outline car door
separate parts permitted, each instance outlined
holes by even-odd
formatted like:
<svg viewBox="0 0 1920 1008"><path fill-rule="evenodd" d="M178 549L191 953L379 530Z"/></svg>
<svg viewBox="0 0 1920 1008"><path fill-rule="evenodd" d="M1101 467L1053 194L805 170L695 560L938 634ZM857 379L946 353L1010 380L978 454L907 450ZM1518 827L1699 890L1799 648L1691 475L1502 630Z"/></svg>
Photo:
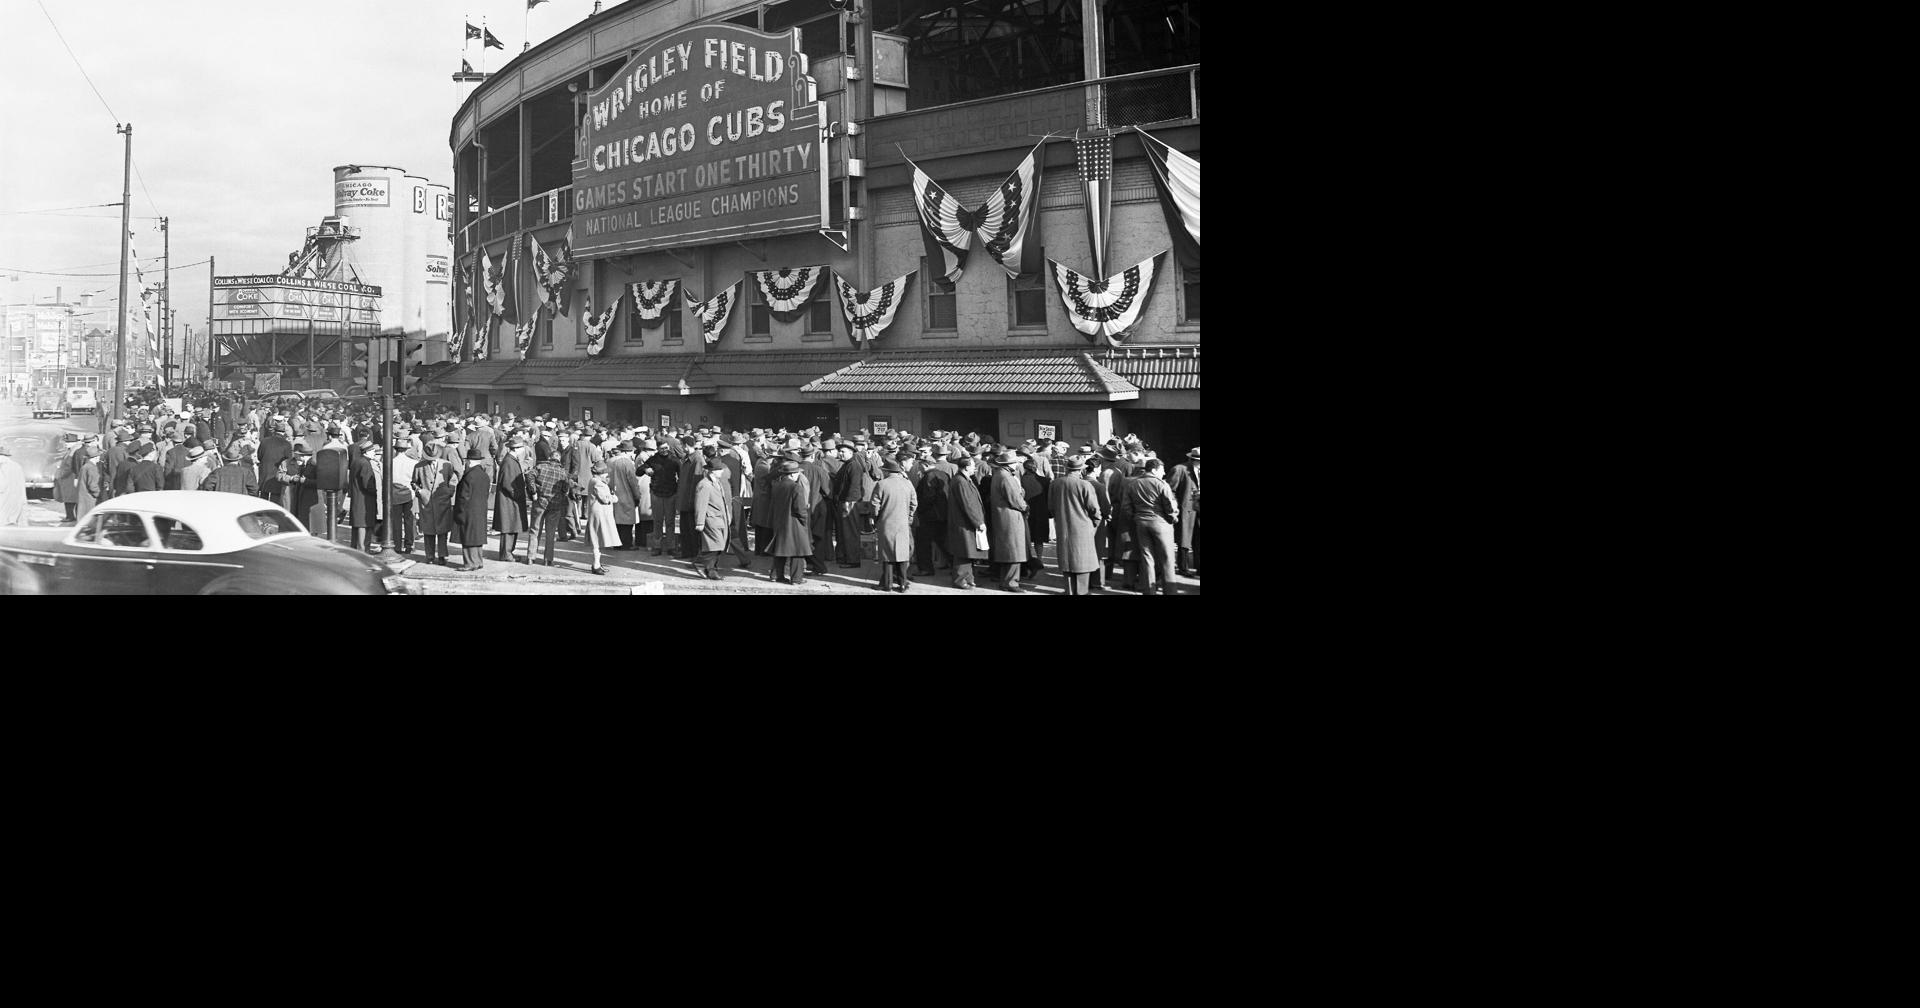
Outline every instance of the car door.
<svg viewBox="0 0 1920 1008"><path fill-rule="evenodd" d="M198 595L215 579L242 568L242 564L233 561L231 554L223 555L207 552L199 534L188 522L169 516L154 514L152 518L158 548L155 555L153 592L165 595Z"/></svg>
<svg viewBox="0 0 1920 1008"><path fill-rule="evenodd" d="M154 564L153 531L144 516L136 512L117 510L108 506L91 511L62 548L56 569L57 590L64 594L153 594Z"/></svg>

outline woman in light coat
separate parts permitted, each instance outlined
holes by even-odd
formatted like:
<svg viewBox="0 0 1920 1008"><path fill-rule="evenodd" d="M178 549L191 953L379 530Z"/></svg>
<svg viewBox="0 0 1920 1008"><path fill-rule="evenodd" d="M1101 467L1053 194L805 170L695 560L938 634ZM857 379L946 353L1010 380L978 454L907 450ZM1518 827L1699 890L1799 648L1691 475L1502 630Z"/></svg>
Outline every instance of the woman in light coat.
<svg viewBox="0 0 1920 1008"><path fill-rule="evenodd" d="M614 512L616 497L608 482L609 466L604 462L592 463L589 498L590 510L586 524L593 565L592 572L601 575L607 574L601 559L601 552L619 542L619 531Z"/></svg>

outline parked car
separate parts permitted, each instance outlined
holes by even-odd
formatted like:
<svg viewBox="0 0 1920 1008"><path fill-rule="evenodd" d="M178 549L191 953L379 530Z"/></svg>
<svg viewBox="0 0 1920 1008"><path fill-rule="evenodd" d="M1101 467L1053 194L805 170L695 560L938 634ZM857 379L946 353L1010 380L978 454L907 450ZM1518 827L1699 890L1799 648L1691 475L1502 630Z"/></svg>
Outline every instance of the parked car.
<svg viewBox="0 0 1920 1008"><path fill-rule="evenodd" d="M98 405L94 389L85 387L69 387L64 392L66 414L69 416L77 413L96 414Z"/></svg>
<svg viewBox="0 0 1920 1008"><path fill-rule="evenodd" d="M36 419L49 416L65 417L67 409L65 397L59 389L41 388L34 390L32 398L32 416Z"/></svg>
<svg viewBox="0 0 1920 1008"><path fill-rule="evenodd" d="M52 489L53 477L63 445L63 435L67 428L61 424L42 421L14 421L0 425L0 441L4 441L12 450L12 458L25 472L25 484L30 489Z"/></svg>
<svg viewBox="0 0 1920 1008"><path fill-rule="evenodd" d="M377 557L312 536L290 513L265 500L232 493L189 491L149 491L111 498L93 509L73 529L0 529L0 590L16 594L143 595L361 595L406 594L399 576Z"/></svg>
<svg viewBox="0 0 1920 1008"><path fill-rule="evenodd" d="M309 399L333 399L340 398L338 393L330 389L312 389L308 390L301 390L300 394Z"/></svg>

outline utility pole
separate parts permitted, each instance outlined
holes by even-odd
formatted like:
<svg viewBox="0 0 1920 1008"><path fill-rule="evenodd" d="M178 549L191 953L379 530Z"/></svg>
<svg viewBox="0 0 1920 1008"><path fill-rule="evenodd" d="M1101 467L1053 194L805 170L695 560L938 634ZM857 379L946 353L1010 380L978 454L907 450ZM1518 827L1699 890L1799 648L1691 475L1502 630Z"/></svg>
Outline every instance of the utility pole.
<svg viewBox="0 0 1920 1008"><path fill-rule="evenodd" d="M102 443L109 445L113 443L108 435L110 417L123 411L128 294L129 240L132 124L128 123L123 126L116 125L116 131L125 135L124 148L122 223L120 234L120 255L118 316L114 378L111 409L98 410L99 421L98 425Z"/></svg>
<svg viewBox="0 0 1920 1008"><path fill-rule="evenodd" d="M210 254L209 263L209 294L206 338L207 342L207 376L206 380L209 386L214 379L215 348L217 344L213 320L215 265L215 259Z"/></svg>
<svg viewBox="0 0 1920 1008"><path fill-rule="evenodd" d="M171 349L172 329L170 305L170 236L167 217L161 216L160 227L163 237L163 267L161 289L160 321L163 327L163 355L161 381L162 397L166 396L170 383L170 373L167 366L171 360Z"/></svg>

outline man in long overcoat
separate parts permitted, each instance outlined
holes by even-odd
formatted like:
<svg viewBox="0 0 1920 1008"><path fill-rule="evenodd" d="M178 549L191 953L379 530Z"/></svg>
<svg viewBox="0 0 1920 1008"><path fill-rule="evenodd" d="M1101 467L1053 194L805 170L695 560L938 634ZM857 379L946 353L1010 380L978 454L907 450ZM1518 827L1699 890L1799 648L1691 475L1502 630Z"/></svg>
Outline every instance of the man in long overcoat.
<svg viewBox="0 0 1920 1008"><path fill-rule="evenodd" d="M80 456L83 460L77 485L78 499L76 506L76 522L84 520L88 512L95 507L106 491L106 480L101 464L103 460L96 441L88 441L82 445Z"/></svg>
<svg viewBox="0 0 1920 1008"><path fill-rule="evenodd" d="M426 562L445 566L449 558L449 536L456 530L452 512L456 484L462 474L458 466L446 458L431 457L415 467L413 477L420 510L421 529L425 546Z"/></svg>
<svg viewBox="0 0 1920 1008"><path fill-rule="evenodd" d="M292 446L285 421L275 420L272 427L261 439L256 453L258 464L258 486L268 488L273 485L272 478L281 470L281 463L292 455Z"/></svg>
<svg viewBox="0 0 1920 1008"><path fill-rule="evenodd" d="M78 496L78 468L82 460L76 456L81 444L78 433L71 431L63 433L62 443L56 451L53 481L53 499L63 504L65 513L64 522L75 522Z"/></svg>
<svg viewBox="0 0 1920 1008"><path fill-rule="evenodd" d="M913 556L914 548L913 520L919 509L918 495L912 484L906 477L904 467L896 460L887 460L882 467L883 478L878 481L872 496L875 518L877 557L881 566L878 589L906 593L909 584L906 566Z"/></svg>
<svg viewBox="0 0 1920 1008"><path fill-rule="evenodd" d="M636 551L641 547L635 533L640 517L639 511L648 504L638 475L633 443L628 439L617 443L607 463L609 469L608 482L615 495L614 516L618 528L619 545L609 548L622 551Z"/></svg>
<svg viewBox="0 0 1920 1008"><path fill-rule="evenodd" d="M1093 485L1080 477L1086 462L1076 457L1066 461L1062 476L1053 480L1049 490L1049 509L1052 515L1057 543L1057 563L1066 583L1066 595L1091 595L1091 576L1101 565L1093 534L1105 516Z"/></svg>
<svg viewBox="0 0 1920 1008"><path fill-rule="evenodd" d="M1030 581L1036 578L1044 568L1042 547L1050 540L1049 531L1050 508L1048 502L1048 492L1051 481L1051 469L1042 450L1030 446L1025 452L1019 476L1028 505L1029 559L1023 567L1023 574Z"/></svg>
<svg viewBox="0 0 1920 1008"><path fill-rule="evenodd" d="M752 491L749 507L754 537L753 553L758 556L771 556L772 517L769 512L771 496L771 482L774 458L768 452L757 447L753 448L753 459L751 483Z"/></svg>
<svg viewBox="0 0 1920 1008"><path fill-rule="evenodd" d="M704 478L704 457L698 446L698 440L690 435L683 435L680 440L684 451L678 462L678 486L675 499L675 509L678 516L680 559L691 559L701 551L692 525L694 496L699 484Z"/></svg>
<svg viewBox="0 0 1920 1008"><path fill-rule="evenodd" d="M504 562L514 559L518 535L529 530L531 524L528 509L529 480L518 452L506 451L499 457L492 524L494 530L501 533L499 559ZM532 553L532 541L530 536L529 559Z"/></svg>
<svg viewBox="0 0 1920 1008"><path fill-rule="evenodd" d="M833 551L834 506L831 496L833 473L821 459L818 450L802 448L795 453L801 455L800 470L808 487L807 504L809 515L809 532L813 547L811 556L806 565L809 573L825 574Z"/></svg>
<svg viewBox="0 0 1920 1008"><path fill-rule="evenodd" d="M836 526L838 561L842 568L861 567L860 507L870 503L876 479L868 470L866 455L853 443L841 442L837 449L841 456L842 466L834 475L833 491L837 522Z"/></svg>
<svg viewBox="0 0 1920 1008"><path fill-rule="evenodd" d="M1109 444L1100 451L1100 456L1107 468L1106 476L1108 495L1112 508L1109 526L1109 548L1103 569L1103 577L1110 585L1115 578L1122 579L1124 588L1130 591L1137 590L1136 562L1131 515L1124 492L1125 481L1133 472L1133 461Z"/></svg>
<svg viewBox="0 0 1920 1008"><path fill-rule="evenodd" d="M782 457L769 473L768 503L762 519L770 522L770 552L775 559L770 575L774 581L799 585L806 583L805 572L809 560L815 556L816 545L812 535L812 509L806 501L813 494L809 478L798 461Z"/></svg>
<svg viewBox="0 0 1920 1008"><path fill-rule="evenodd" d="M974 561L987 559L990 553L976 544L975 531L986 528L986 517L975 476L978 463L962 449L957 449L952 457L957 469L956 475L948 484L946 549L953 559L952 586L969 590L975 586Z"/></svg>
<svg viewBox="0 0 1920 1008"><path fill-rule="evenodd" d="M695 568L704 577L711 580L723 580L716 570L719 553L727 549L729 541L732 496L726 465L715 456L703 461L704 477L697 481L690 523L698 557Z"/></svg>
<svg viewBox="0 0 1920 1008"><path fill-rule="evenodd" d="M349 505L352 548L378 554L382 548L379 542L381 497L378 450L369 442L363 445L355 445L360 451L359 456L351 465L349 476Z"/></svg>
<svg viewBox="0 0 1920 1008"><path fill-rule="evenodd" d="M1179 575L1199 577L1200 507L1200 448L1195 447L1186 454L1187 462L1174 467L1168 482L1179 510L1180 519L1176 524L1177 566Z"/></svg>
<svg viewBox="0 0 1920 1008"><path fill-rule="evenodd" d="M998 568L997 575L1006 591L1017 593L1025 592L1019 582L1022 568L1030 559L1030 545L1027 521L1029 507L1018 473L1024 466L1024 460L1009 449L1002 451L995 461L995 470L989 482L986 504L990 521L990 559Z"/></svg>
<svg viewBox="0 0 1920 1008"><path fill-rule="evenodd" d="M948 493L957 468L949 461L932 462L930 455L917 463L921 473L915 487L919 495L919 513L915 533L915 563L917 574L933 577L943 556L951 563L952 558L947 549Z"/></svg>
<svg viewBox="0 0 1920 1008"><path fill-rule="evenodd" d="M478 446L470 446L466 456L469 464L457 483L453 506L454 531L464 550L463 563L450 569L462 571L479 570L484 566L484 551L489 538L487 504L492 488L487 468L479 463L486 458L486 453Z"/></svg>

